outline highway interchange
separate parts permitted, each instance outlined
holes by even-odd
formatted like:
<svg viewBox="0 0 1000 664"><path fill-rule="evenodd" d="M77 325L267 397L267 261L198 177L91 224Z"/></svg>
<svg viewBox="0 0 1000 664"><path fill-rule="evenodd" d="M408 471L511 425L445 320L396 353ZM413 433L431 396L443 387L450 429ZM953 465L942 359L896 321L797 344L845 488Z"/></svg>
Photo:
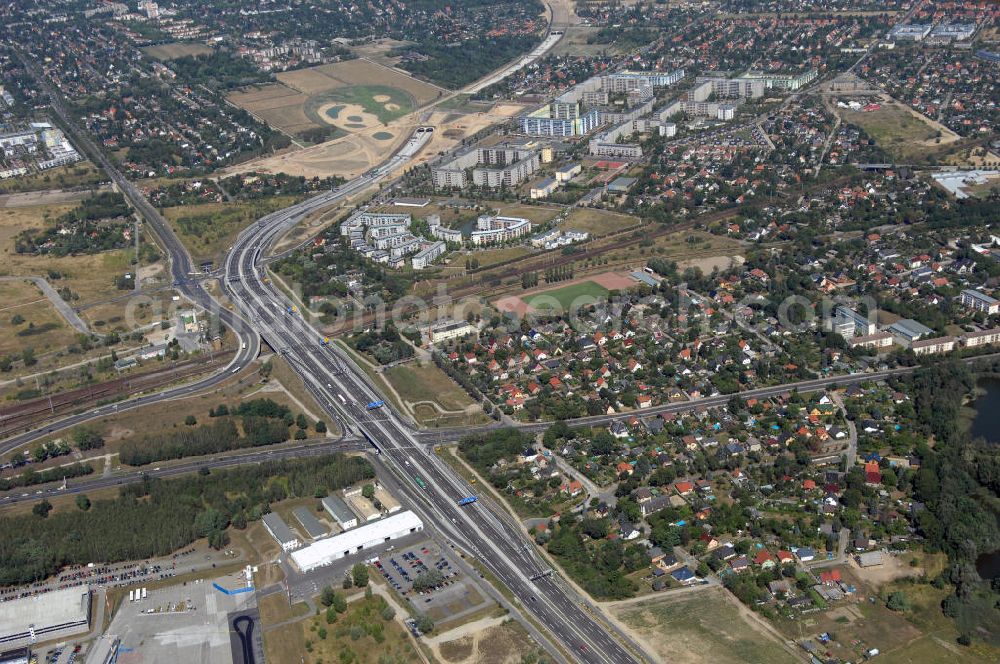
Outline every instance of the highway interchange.
<svg viewBox="0 0 1000 664"><path fill-rule="evenodd" d="M95 418L190 395L215 386L249 365L259 355L262 338L300 374L308 391L339 426L342 438L180 464L133 474L79 480L58 489L0 498L0 504L111 486L146 476L166 476L210 468L374 447L373 464L422 519L431 534L466 551L512 595L523 612L561 646L561 651L546 645L558 660L607 663L653 661L641 648L613 627L594 617L600 613L566 585L539 555L519 524L485 500L460 508L456 501L475 492L468 483L432 452L434 443L498 425L452 433L418 431L388 406L368 411L366 404L381 399L358 366L337 346L321 342L322 334L295 312L284 295L265 279L264 260L269 249L286 233L314 213L363 192L406 165L429 141L433 128L419 127L402 147L382 165L337 188L262 218L239 234L224 261L222 286L241 317L219 304L202 285L185 248L161 215L73 123L60 99L31 61L21 59L51 99L53 109L75 141L103 168L151 228L170 257L174 289L189 301L213 314L238 337L239 349L226 369L202 380L62 419L41 429L23 433L0 442L2 454L43 436ZM743 392L740 397L765 397L796 389L803 392L901 374L913 369L899 368L879 372L825 378ZM732 395L717 395L643 410L643 416L725 405ZM572 422L581 425L605 424L615 416L594 416ZM522 425L529 433L546 429L546 423Z"/></svg>
<svg viewBox="0 0 1000 664"><path fill-rule="evenodd" d="M520 605L580 662L633 662L637 658L582 608L583 601L558 583L525 534L482 502L461 509L456 502L474 490L414 437L412 429L387 407L368 411L366 404L383 399L370 388L361 371L336 345L322 344L322 334L291 310L283 294L262 278L260 261L269 246L312 211L365 188L407 162L424 145L430 134L419 130L387 164L331 192L266 217L238 237L225 262L225 286L232 301L248 316L267 342L287 359L319 402L334 417L357 430L376 447L376 465L395 474L411 508L439 534L471 554L520 601ZM418 486L418 476L426 488Z"/></svg>

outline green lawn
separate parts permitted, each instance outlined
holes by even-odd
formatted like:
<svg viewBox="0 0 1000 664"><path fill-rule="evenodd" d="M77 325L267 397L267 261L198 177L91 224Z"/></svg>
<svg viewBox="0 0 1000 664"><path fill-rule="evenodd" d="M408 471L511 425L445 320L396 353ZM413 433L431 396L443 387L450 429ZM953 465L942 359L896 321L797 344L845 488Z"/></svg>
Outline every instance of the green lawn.
<svg viewBox="0 0 1000 664"><path fill-rule="evenodd" d="M610 293L607 289L592 281L585 281L531 295L525 299L526 303L535 310L542 311L560 308L565 312L576 306L585 306L596 302L606 297Z"/></svg>
<svg viewBox="0 0 1000 664"><path fill-rule="evenodd" d="M329 123L317 117L317 109L329 102L339 102L361 105L365 111L377 116L380 122L387 123L411 112L416 108L416 102L410 94L401 89L383 85L356 85L332 90L309 98L305 105L304 111L307 117L323 126ZM389 97L389 101L377 101L373 98L383 95ZM389 108L385 108L391 104L396 106Z"/></svg>
<svg viewBox="0 0 1000 664"><path fill-rule="evenodd" d="M429 361L420 366L415 362L402 365L398 365L385 372L386 377L403 399L411 402L432 401L437 403L446 410L460 410L472 404L472 399L438 367Z"/></svg>

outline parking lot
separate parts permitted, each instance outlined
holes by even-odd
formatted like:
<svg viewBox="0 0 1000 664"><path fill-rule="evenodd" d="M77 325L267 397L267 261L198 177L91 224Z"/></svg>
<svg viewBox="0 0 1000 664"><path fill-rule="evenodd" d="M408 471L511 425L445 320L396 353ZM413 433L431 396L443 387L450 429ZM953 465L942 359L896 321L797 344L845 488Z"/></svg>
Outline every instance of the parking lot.
<svg viewBox="0 0 1000 664"><path fill-rule="evenodd" d="M457 567L433 542L427 541L386 553L373 563L386 582L417 609L437 621L455 618L478 610L489 603L469 580L462 576ZM414 588L414 582L422 575L435 573L439 573L440 583L430 588Z"/></svg>
<svg viewBox="0 0 1000 664"><path fill-rule="evenodd" d="M73 664L78 661L82 661L80 655L81 646L66 645L64 646L59 646L47 652L44 657L45 664Z"/></svg>
<svg viewBox="0 0 1000 664"><path fill-rule="evenodd" d="M425 542L394 552L390 552L380 557L375 563L376 568L393 588L405 597L410 598L414 594L422 595L431 593L435 590L450 585L458 575L452 565L432 542ZM432 590L414 590L413 583L416 578L429 572L432 568L439 572L443 581Z"/></svg>

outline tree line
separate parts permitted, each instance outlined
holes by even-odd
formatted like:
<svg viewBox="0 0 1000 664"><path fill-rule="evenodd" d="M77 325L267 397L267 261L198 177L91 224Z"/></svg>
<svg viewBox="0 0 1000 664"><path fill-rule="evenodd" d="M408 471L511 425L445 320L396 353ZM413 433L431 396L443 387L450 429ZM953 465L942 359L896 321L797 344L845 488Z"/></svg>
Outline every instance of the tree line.
<svg viewBox="0 0 1000 664"><path fill-rule="evenodd" d="M166 480L149 478L122 488L118 498L88 502L88 509L58 511L8 517L0 520L0 586L29 583L50 577L66 566L100 562L111 563L167 555L205 536L217 548L228 543L227 528L231 526L241 529L270 511L271 504L288 498L324 496L330 492L375 476L374 470L365 458L335 454L326 457L269 462Z"/></svg>
<svg viewBox="0 0 1000 664"><path fill-rule="evenodd" d="M290 440L289 428L294 424L298 424L295 438L304 438L308 421L301 413L296 419L288 407L267 399L257 399L242 403L231 409L224 405L210 411L210 417L217 418L215 422L192 429L151 434L125 441L118 452L121 463L132 466L139 466L164 460L212 454L237 449L271 445ZM234 417L229 414L241 418L242 435ZM194 417L189 417L188 424L195 424Z"/></svg>

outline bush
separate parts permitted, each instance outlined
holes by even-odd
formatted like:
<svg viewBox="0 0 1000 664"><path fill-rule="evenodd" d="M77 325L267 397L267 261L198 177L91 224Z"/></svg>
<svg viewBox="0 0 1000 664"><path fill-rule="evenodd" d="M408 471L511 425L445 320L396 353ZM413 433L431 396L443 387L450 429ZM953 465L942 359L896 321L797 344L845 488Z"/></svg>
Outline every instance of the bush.
<svg viewBox="0 0 1000 664"><path fill-rule="evenodd" d="M428 634L434 630L434 622L428 616L421 614L415 617L415 625L420 632L424 634Z"/></svg>
<svg viewBox="0 0 1000 664"><path fill-rule="evenodd" d="M92 427L82 426L74 429L72 435L73 441L79 450L84 451L101 448L104 444L104 440Z"/></svg>
<svg viewBox="0 0 1000 664"><path fill-rule="evenodd" d="M197 421L194 415L187 415L184 421L184 424L188 426L193 426L197 424Z"/></svg>
<svg viewBox="0 0 1000 664"><path fill-rule="evenodd" d="M369 580L369 572L366 565L363 563L357 563L352 567L351 575L354 585L358 587L364 587L368 586Z"/></svg>
<svg viewBox="0 0 1000 664"><path fill-rule="evenodd" d="M387 605L383 609L381 613L382 620L388 621L392 620L395 616L395 611L392 607Z"/></svg>
<svg viewBox="0 0 1000 664"><path fill-rule="evenodd" d="M910 606L906 596L903 592L898 591L890 593L886 602L886 607L893 611L901 612L909 610Z"/></svg>

